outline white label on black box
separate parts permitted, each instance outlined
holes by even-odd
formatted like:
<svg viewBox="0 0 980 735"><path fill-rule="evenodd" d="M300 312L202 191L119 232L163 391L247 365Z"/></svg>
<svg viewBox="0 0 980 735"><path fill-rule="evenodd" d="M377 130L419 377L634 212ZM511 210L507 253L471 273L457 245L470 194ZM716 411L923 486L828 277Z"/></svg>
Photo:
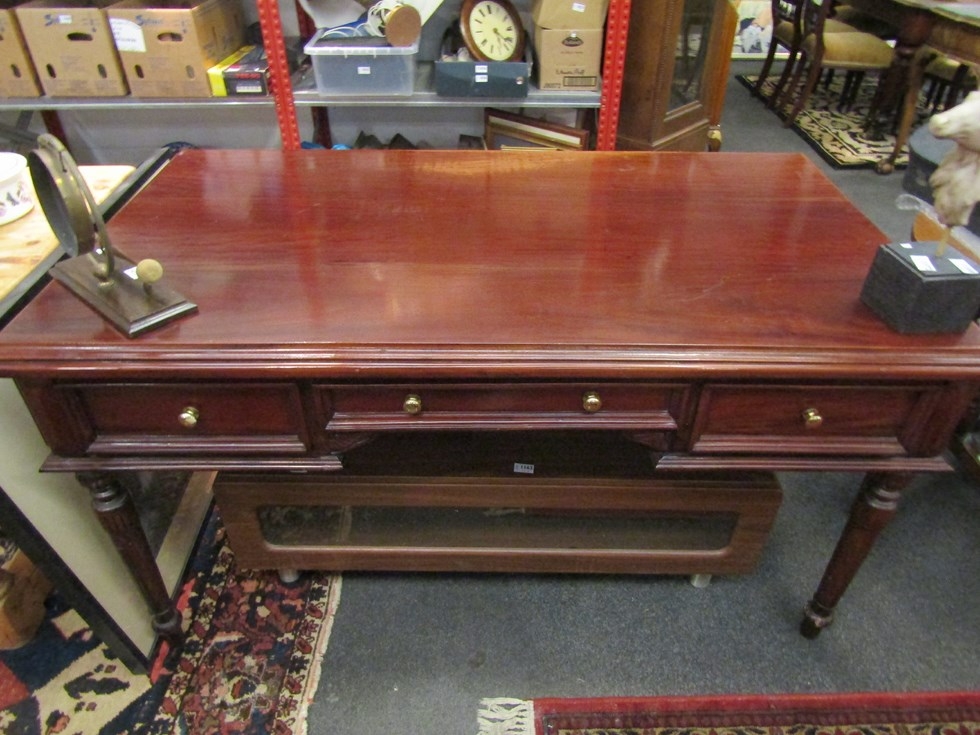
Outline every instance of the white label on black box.
<svg viewBox="0 0 980 735"><path fill-rule="evenodd" d="M949 260L951 264L963 273L969 275L975 275L979 272L967 261L960 258L950 258Z"/></svg>
<svg viewBox="0 0 980 735"><path fill-rule="evenodd" d="M357 66L357 75L371 75L371 66Z"/></svg>
<svg viewBox="0 0 980 735"><path fill-rule="evenodd" d="M137 23L126 19L113 17L115 18L110 18L110 27L117 50L128 52L146 53L146 46L142 29Z"/></svg>
<svg viewBox="0 0 980 735"><path fill-rule="evenodd" d="M485 74L477 74L474 78L474 82L479 83L487 83L489 80L489 75Z"/></svg>
<svg viewBox="0 0 980 735"><path fill-rule="evenodd" d="M910 258L914 266L921 272L935 272L936 269L929 256L921 255L911 255Z"/></svg>
<svg viewBox="0 0 980 735"><path fill-rule="evenodd" d="M517 473L530 474L534 474L534 465L526 463L514 463L514 472Z"/></svg>

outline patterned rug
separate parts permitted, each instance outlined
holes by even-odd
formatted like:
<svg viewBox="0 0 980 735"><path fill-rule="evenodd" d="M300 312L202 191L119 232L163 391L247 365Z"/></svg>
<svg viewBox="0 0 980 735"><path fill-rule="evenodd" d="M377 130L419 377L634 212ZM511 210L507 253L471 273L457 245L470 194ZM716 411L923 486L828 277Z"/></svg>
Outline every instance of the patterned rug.
<svg viewBox="0 0 980 735"><path fill-rule="evenodd" d="M481 735L980 735L980 692L927 692L923 693L875 693L681 697L656 697L516 700L512 699L488 699L483 701L480 716Z"/></svg>
<svg viewBox="0 0 980 735"><path fill-rule="evenodd" d="M807 105L794 122L793 129L817 151L825 161L837 168L863 168L872 167L892 152L896 139L894 132L886 126L879 139L873 139L865 133L864 124L875 91L876 77L867 77L859 88L854 102L848 110L837 110L843 83L843 74L836 74L828 87L819 82ZM779 77L769 76L760 92L764 101L769 101ZM740 75L737 79L752 92L758 76ZM896 161L897 169L908 166L908 149L905 145ZM788 107L774 112L784 121L789 111ZM923 122L915 121L913 129Z"/></svg>
<svg viewBox="0 0 980 735"><path fill-rule="evenodd" d="M45 735L52 733L87 735L267 735L303 735L306 731L306 711L317 686L319 671L340 597L341 577L327 574L306 574L293 584L282 583L275 572L238 570L217 511L211 513L177 600L186 637L182 647L171 650L163 643L150 676L131 674L92 633L79 616L52 594L47 619L31 642L16 650L0 652L0 733L7 735Z"/></svg>

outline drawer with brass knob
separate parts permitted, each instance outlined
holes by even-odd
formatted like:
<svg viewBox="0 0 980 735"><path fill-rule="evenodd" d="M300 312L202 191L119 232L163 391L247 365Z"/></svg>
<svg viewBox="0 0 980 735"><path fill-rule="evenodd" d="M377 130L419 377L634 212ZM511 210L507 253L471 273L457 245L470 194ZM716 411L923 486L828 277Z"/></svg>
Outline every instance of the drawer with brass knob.
<svg viewBox="0 0 980 735"><path fill-rule="evenodd" d="M85 434L92 440L88 450L94 454L195 454L260 453L293 454L306 451L309 444L298 386L291 384L227 384L193 383L162 384L121 383L98 385L72 385L59 388L68 404L74 406Z"/></svg>
<svg viewBox="0 0 980 735"><path fill-rule="evenodd" d="M731 385L709 385L701 393L692 436L692 449L696 452L740 453L745 452L875 455L902 455L916 450L908 445L919 421L941 390L936 386L884 385L880 386L802 385Z"/></svg>
<svg viewBox="0 0 980 735"><path fill-rule="evenodd" d="M348 431L486 429L565 429L674 430L687 393L687 385L619 383L593 384L571 383L480 384L349 385L318 385L321 406L324 412L323 424L327 431Z"/></svg>

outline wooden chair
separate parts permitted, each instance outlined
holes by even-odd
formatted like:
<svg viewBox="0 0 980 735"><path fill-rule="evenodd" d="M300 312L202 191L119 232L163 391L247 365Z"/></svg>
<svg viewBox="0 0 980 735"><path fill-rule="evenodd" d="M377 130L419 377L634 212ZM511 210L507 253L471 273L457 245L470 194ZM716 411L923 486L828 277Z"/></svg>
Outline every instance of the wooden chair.
<svg viewBox="0 0 980 735"><path fill-rule="evenodd" d="M934 114L959 104L965 95L978 88L978 76L976 70L969 65L952 58L930 47L926 46L921 49L924 82L928 82L925 104L929 113Z"/></svg>
<svg viewBox="0 0 980 735"><path fill-rule="evenodd" d="M768 51L753 91L757 96L762 97L761 92L773 64L777 50L781 47L787 50L788 56L779 79L773 92L766 105L772 109L783 94L787 82L792 74L800 53L800 48L803 37L802 14L804 7L804 0L771 0L773 25L772 36ZM825 24L825 32L852 32L856 29L836 19L828 18Z"/></svg>
<svg viewBox="0 0 980 735"><path fill-rule="evenodd" d="M801 15L803 37L800 43L800 62L796 65L791 82L779 103L780 107L792 100L793 91L799 88L793 107L786 120L787 127L793 123L806 104L823 71L831 69L848 71L848 78L841 100L842 109L851 102L865 73L869 71L882 71L888 68L892 62L894 51L885 41L872 34L855 30L830 30L834 25L830 23L831 0L803 0L803 9ZM800 80L805 68L808 72L800 89Z"/></svg>

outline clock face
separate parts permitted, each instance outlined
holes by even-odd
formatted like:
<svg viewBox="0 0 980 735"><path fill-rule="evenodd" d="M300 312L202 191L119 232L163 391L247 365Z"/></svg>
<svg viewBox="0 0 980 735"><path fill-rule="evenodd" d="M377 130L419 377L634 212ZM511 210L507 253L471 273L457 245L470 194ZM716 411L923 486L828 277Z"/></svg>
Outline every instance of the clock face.
<svg viewBox="0 0 980 735"><path fill-rule="evenodd" d="M507 61L519 58L523 52L524 40L524 30L519 15L510 3L505 0L467 0L462 7L460 20L463 38L470 53L479 60L488 61Z"/></svg>

